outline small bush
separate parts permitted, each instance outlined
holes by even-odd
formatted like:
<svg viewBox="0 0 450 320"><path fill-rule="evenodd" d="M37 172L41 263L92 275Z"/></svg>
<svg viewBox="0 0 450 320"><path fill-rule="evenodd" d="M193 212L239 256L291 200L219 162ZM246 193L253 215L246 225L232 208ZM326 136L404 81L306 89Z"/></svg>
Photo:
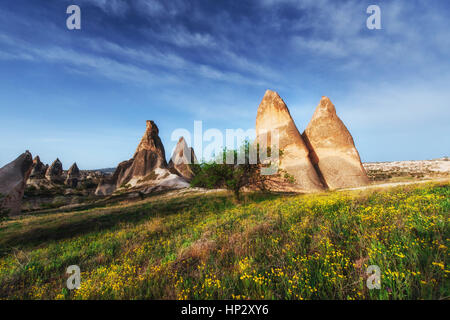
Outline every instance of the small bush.
<svg viewBox="0 0 450 320"><path fill-rule="evenodd" d="M120 185L120 189L124 189L127 190L131 188L132 187L131 184L129 184L125 182Z"/></svg>
<svg viewBox="0 0 450 320"><path fill-rule="evenodd" d="M143 178L139 180L138 179L138 183L139 183L155 180L159 177L158 176L155 172L156 171L153 171L148 174L148 175Z"/></svg>

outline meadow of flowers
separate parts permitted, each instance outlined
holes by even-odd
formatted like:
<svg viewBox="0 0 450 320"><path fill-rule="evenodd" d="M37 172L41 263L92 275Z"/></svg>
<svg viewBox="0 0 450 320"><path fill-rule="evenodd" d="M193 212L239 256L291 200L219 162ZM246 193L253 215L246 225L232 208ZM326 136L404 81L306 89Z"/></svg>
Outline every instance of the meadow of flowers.
<svg viewBox="0 0 450 320"><path fill-rule="evenodd" d="M155 201L150 198L134 203L67 213L40 215L4 222L0 231L0 298L7 299L273 299L442 299L450 297L448 249L450 241L449 217L450 205L450 183L432 183L379 190L332 192L310 195L247 194L243 203L236 204L228 194L199 195ZM66 268L73 263L81 267L81 288L70 291L66 287ZM368 265L378 265L381 272L381 288L369 290L366 285Z"/></svg>

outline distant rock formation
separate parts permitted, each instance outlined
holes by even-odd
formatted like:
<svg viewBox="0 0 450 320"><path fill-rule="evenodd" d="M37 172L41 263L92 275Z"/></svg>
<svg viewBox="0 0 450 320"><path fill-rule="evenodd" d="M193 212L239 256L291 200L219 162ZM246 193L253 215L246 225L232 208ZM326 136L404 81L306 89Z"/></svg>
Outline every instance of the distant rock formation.
<svg viewBox="0 0 450 320"><path fill-rule="evenodd" d="M39 156L36 156L33 161L33 164L31 173L29 177L30 181L32 179L43 179L45 178L45 174L48 168L48 165L44 165L41 161Z"/></svg>
<svg viewBox="0 0 450 320"><path fill-rule="evenodd" d="M31 173L27 182L27 185L32 186L39 189L43 186L47 187L52 184L47 180L45 176L49 166L42 163L39 156L36 156L33 161L33 164Z"/></svg>
<svg viewBox="0 0 450 320"><path fill-rule="evenodd" d="M60 183L64 182L63 173L63 169L61 161L57 158L51 165L47 170L45 176L48 181L55 183Z"/></svg>
<svg viewBox="0 0 450 320"><path fill-rule="evenodd" d="M278 131L279 140L278 147L283 152L279 167L294 177L295 181L293 184L294 190L307 192L324 190L324 187L320 180L318 175L311 162L309 156L309 151L291 116L286 104L275 91L267 90L257 112L256 125L256 137L261 149L269 145L273 151L276 142L271 140L275 137L275 130Z"/></svg>
<svg viewBox="0 0 450 320"><path fill-rule="evenodd" d="M369 180L361 162L359 154L354 144L353 138L340 118L337 116L335 107L327 96L322 98L311 120L303 134L304 139L311 152L311 161L321 175L323 181L328 188L332 189L354 187L367 185Z"/></svg>
<svg viewBox="0 0 450 320"><path fill-rule="evenodd" d="M184 178L189 181L193 178L194 174L192 170L190 165L197 162L197 160L193 148L188 146L184 138L185 137L181 137L178 142L171 158L168 165L169 170L178 174Z"/></svg>
<svg viewBox="0 0 450 320"><path fill-rule="evenodd" d="M106 196L112 194L116 189L116 181L112 178L114 177L105 177L100 179L99 183L95 191L95 195L100 196Z"/></svg>
<svg viewBox="0 0 450 320"><path fill-rule="evenodd" d="M121 162L117 167L112 176L102 178L100 181L98 186L95 192L96 195L103 196L109 195L113 193L120 184L119 183L121 179L124 175L127 169L132 165L133 159Z"/></svg>
<svg viewBox="0 0 450 320"><path fill-rule="evenodd" d="M0 194L3 196L0 200L0 207L9 211L9 215L16 215L21 213L21 203L23 196L25 187L33 166L33 160L30 152L26 151L13 161L0 169Z"/></svg>
<svg viewBox="0 0 450 320"><path fill-rule="evenodd" d="M80 177L80 171L76 163L74 163L69 169L67 173L67 176L65 182L66 185L71 187L72 188L76 188L78 184Z"/></svg>
<svg viewBox="0 0 450 320"><path fill-rule="evenodd" d="M120 163L117 168L112 177L103 179L99 184L96 191L96 195L109 195L118 188L126 189L133 188L138 188L146 193L156 190L175 188L183 188L189 186L185 179L169 171L165 156L165 152L164 147L159 136L159 129L153 121L148 120L146 123L146 130L144 135L140 142L132 159Z"/></svg>

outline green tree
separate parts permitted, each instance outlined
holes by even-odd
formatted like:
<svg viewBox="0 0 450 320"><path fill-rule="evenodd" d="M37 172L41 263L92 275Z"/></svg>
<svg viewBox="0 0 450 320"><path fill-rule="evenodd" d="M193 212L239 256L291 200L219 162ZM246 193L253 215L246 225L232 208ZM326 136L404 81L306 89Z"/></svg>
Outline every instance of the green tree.
<svg viewBox="0 0 450 320"><path fill-rule="evenodd" d="M259 145L256 150L252 150L256 146L248 141L245 141L243 145L237 150L227 150L225 147L219 156L215 159L221 159L222 161L215 160L198 164L191 165L192 169L194 173L194 177L191 182L191 186L196 187L200 187L212 189L217 188L225 188L232 191L237 201L241 201L241 192L244 187L255 187L266 191L265 181L269 177L261 174L262 163L259 152ZM253 151L256 155L256 159L252 159L251 155ZM268 148L268 157L271 152Z"/></svg>

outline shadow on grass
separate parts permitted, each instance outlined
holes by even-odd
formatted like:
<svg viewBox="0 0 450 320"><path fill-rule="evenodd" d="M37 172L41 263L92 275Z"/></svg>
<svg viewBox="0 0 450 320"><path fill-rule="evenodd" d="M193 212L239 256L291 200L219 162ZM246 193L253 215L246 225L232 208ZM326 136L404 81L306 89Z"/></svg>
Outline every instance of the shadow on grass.
<svg viewBox="0 0 450 320"><path fill-rule="evenodd" d="M197 214L213 211L219 214L229 208L247 203L257 203L266 200L271 200L280 197L282 194L266 193L254 193L247 194L245 203L237 204L233 201L232 197L227 195L201 195L179 198L150 202L124 208L111 208L111 211L104 211L104 205L94 208L90 208L91 212L82 213L69 217L59 217L43 226L37 222L29 227L25 226L25 230L12 230L8 228L2 232L0 243L0 257L7 255L14 248L32 248L46 243L52 241L62 240L95 232L99 232L107 230L112 230L122 223L132 224L136 224L154 217L162 217L167 216L185 211ZM103 208L102 212L95 216L95 209L99 209Z"/></svg>

